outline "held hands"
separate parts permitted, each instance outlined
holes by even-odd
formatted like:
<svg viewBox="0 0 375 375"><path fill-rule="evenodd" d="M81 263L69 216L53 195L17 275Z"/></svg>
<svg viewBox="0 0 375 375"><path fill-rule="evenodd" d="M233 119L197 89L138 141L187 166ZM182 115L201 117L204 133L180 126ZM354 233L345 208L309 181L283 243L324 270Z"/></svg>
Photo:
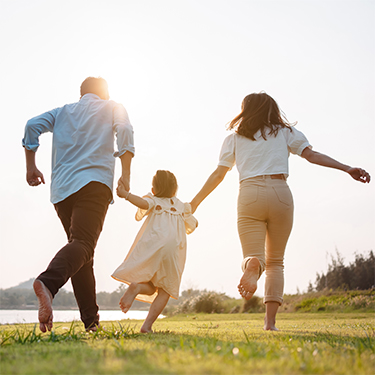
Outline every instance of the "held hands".
<svg viewBox="0 0 375 375"><path fill-rule="evenodd" d="M120 178L118 182L118 186L123 185L123 186L126 191L130 191L130 176L125 176L123 174L121 178Z"/></svg>
<svg viewBox="0 0 375 375"><path fill-rule="evenodd" d="M121 177L118 181L118 185L116 191L117 195L121 198L124 198L129 195L128 194L130 189L129 186L129 181L127 181L127 184L124 184L123 180Z"/></svg>
<svg viewBox="0 0 375 375"><path fill-rule="evenodd" d="M45 182L43 174L35 167L28 169L27 170L26 179L28 184L31 186L37 186L41 184L41 183L45 184Z"/></svg>
<svg viewBox="0 0 375 375"><path fill-rule="evenodd" d="M352 178L363 183L369 183L371 179L369 173L364 170L360 168L356 167L357 168L349 168L346 172L350 174Z"/></svg>

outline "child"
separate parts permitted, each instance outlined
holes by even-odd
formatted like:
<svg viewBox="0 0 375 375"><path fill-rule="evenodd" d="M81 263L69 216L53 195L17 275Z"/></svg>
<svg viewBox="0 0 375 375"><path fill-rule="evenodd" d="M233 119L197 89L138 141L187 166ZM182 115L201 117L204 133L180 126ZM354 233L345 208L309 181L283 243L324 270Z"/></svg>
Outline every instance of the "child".
<svg viewBox="0 0 375 375"><path fill-rule="evenodd" d="M135 217L138 222L146 215L148 215L124 261L111 276L115 279L130 285L119 302L121 309L125 314L130 308L135 299L152 304L146 319L141 328L142 333L152 332L152 325L166 305L170 297L177 299L179 295L179 288L186 257L186 235L194 231L198 223L191 213L190 204L182 202L175 197L178 186L175 176L170 171L158 170L152 180L152 192L142 198L127 191L121 184L117 189L117 194L139 208Z"/></svg>

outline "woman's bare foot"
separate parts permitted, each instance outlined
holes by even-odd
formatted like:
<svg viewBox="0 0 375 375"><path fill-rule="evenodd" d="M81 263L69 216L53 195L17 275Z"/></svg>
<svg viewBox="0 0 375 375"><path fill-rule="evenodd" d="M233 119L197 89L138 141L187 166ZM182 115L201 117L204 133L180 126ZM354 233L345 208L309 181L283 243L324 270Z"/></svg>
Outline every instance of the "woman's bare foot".
<svg viewBox="0 0 375 375"><path fill-rule="evenodd" d="M264 318L264 328L262 329L267 330L274 331L278 331L278 328L276 328L275 323L275 321L271 322L266 320L268 319Z"/></svg>
<svg viewBox="0 0 375 375"><path fill-rule="evenodd" d="M33 284L34 291L37 297L38 301L38 317L40 324L40 329L42 332L51 331L53 324L52 294L51 293L44 283L39 280L35 280Z"/></svg>
<svg viewBox="0 0 375 375"><path fill-rule="evenodd" d="M250 259L247 263L245 271L242 277L238 286L238 289L241 296L247 300L251 299L251 298L257 289L257 281L259 277L259 270L260 264L258 259L254 257Z"/></svg>
<svg viewBox="0 0 375 375"><path fill-rule="evenodd" d="M264 320L264 330L278 331L278 330L275 325L276 323L276 316L278 309L280 305L278 302L272 301L268 301L270 302L266 302L266 312Z"/></svg>
<svg viewBox="0 0 375 375"><path fill-rule="evenodd" d="M139 284L135 283L131 283L126 291L120 300L119 304L121 309L124 313L127 313L132 305L133 302L135 298L139 292Z"/></svg>

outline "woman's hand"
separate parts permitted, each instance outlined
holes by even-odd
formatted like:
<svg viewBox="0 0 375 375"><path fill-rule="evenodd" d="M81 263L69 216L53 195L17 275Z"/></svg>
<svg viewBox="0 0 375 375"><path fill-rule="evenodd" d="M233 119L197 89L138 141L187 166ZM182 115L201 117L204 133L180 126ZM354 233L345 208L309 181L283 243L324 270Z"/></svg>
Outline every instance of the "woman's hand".
<svg viewBox="0 0 375 375"><path fill-rule="evenodd" d="M340 170L344 171L351 175L352 178L363 183L370 183L370 175L364 170L360 168L353 168L347 165L343 164L328 156L312 150L310 148L306 147L300 155L311 163Z"/></svg>
<svg viewBox="0 0 375 375"><path fill-rule="evenodd" d="M346 172L350 174L352 178L363 183L369 183L371 179L369 173L362 169L357 167L353 168L351 166Z"/></svg>

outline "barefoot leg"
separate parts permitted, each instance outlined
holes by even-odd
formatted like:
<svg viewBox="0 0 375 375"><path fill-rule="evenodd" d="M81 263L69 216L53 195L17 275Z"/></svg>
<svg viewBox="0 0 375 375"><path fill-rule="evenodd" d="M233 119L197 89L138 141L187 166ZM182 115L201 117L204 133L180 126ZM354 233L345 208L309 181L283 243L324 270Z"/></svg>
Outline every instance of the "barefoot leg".
<svg viewBox="0 0 375 375"><path fill-rule="evenodd" d="M151 282L147 283L131 283L126 291L120 300L119 304L121 308L121 310L125 313L129 310L134 300L138 294L142 294L151 295L155 293L156 289Z"/></svg>
<svg viewBox="0 0 375 375"><path fill-rule="evenodd" d="M155 321L157 318L161 313L165 307L169 299L170 295L164 291L165 290L159 288L158 290L158 294L157 296L151 305L150 309L145 321L142 326L140 331L142 332L140 333L152 333L152 326Z"/></svg>
<svg viewBox="0 0 375 375"><path fill-rule="evenodd" d="M271 302L271 301L266 303L266 314L264 320L264 330L267 330L278 331L278 330L275 325L276 323L276 315L279 307L279 303L277 302Z"/></svg>
<svg viewBox="0 0 375 375"><path fill-rule="evenodd" d="M246 268L238 286L238 289L241 296L247 300L251 299L251 298L257 289L257 281L259 277L259 270L260 264L258 259L254 257L250 259L247 263Z"/></svg>
<svg viewBox="0 0 375 375"><path fill-rule="evenodd" d="M53 324L52 294L51 293L44 283L39 280L35 280L33 284L34 291L37 297L38 301L38 317L40 324L40 329L42 332L51 331Z"/></svg>

